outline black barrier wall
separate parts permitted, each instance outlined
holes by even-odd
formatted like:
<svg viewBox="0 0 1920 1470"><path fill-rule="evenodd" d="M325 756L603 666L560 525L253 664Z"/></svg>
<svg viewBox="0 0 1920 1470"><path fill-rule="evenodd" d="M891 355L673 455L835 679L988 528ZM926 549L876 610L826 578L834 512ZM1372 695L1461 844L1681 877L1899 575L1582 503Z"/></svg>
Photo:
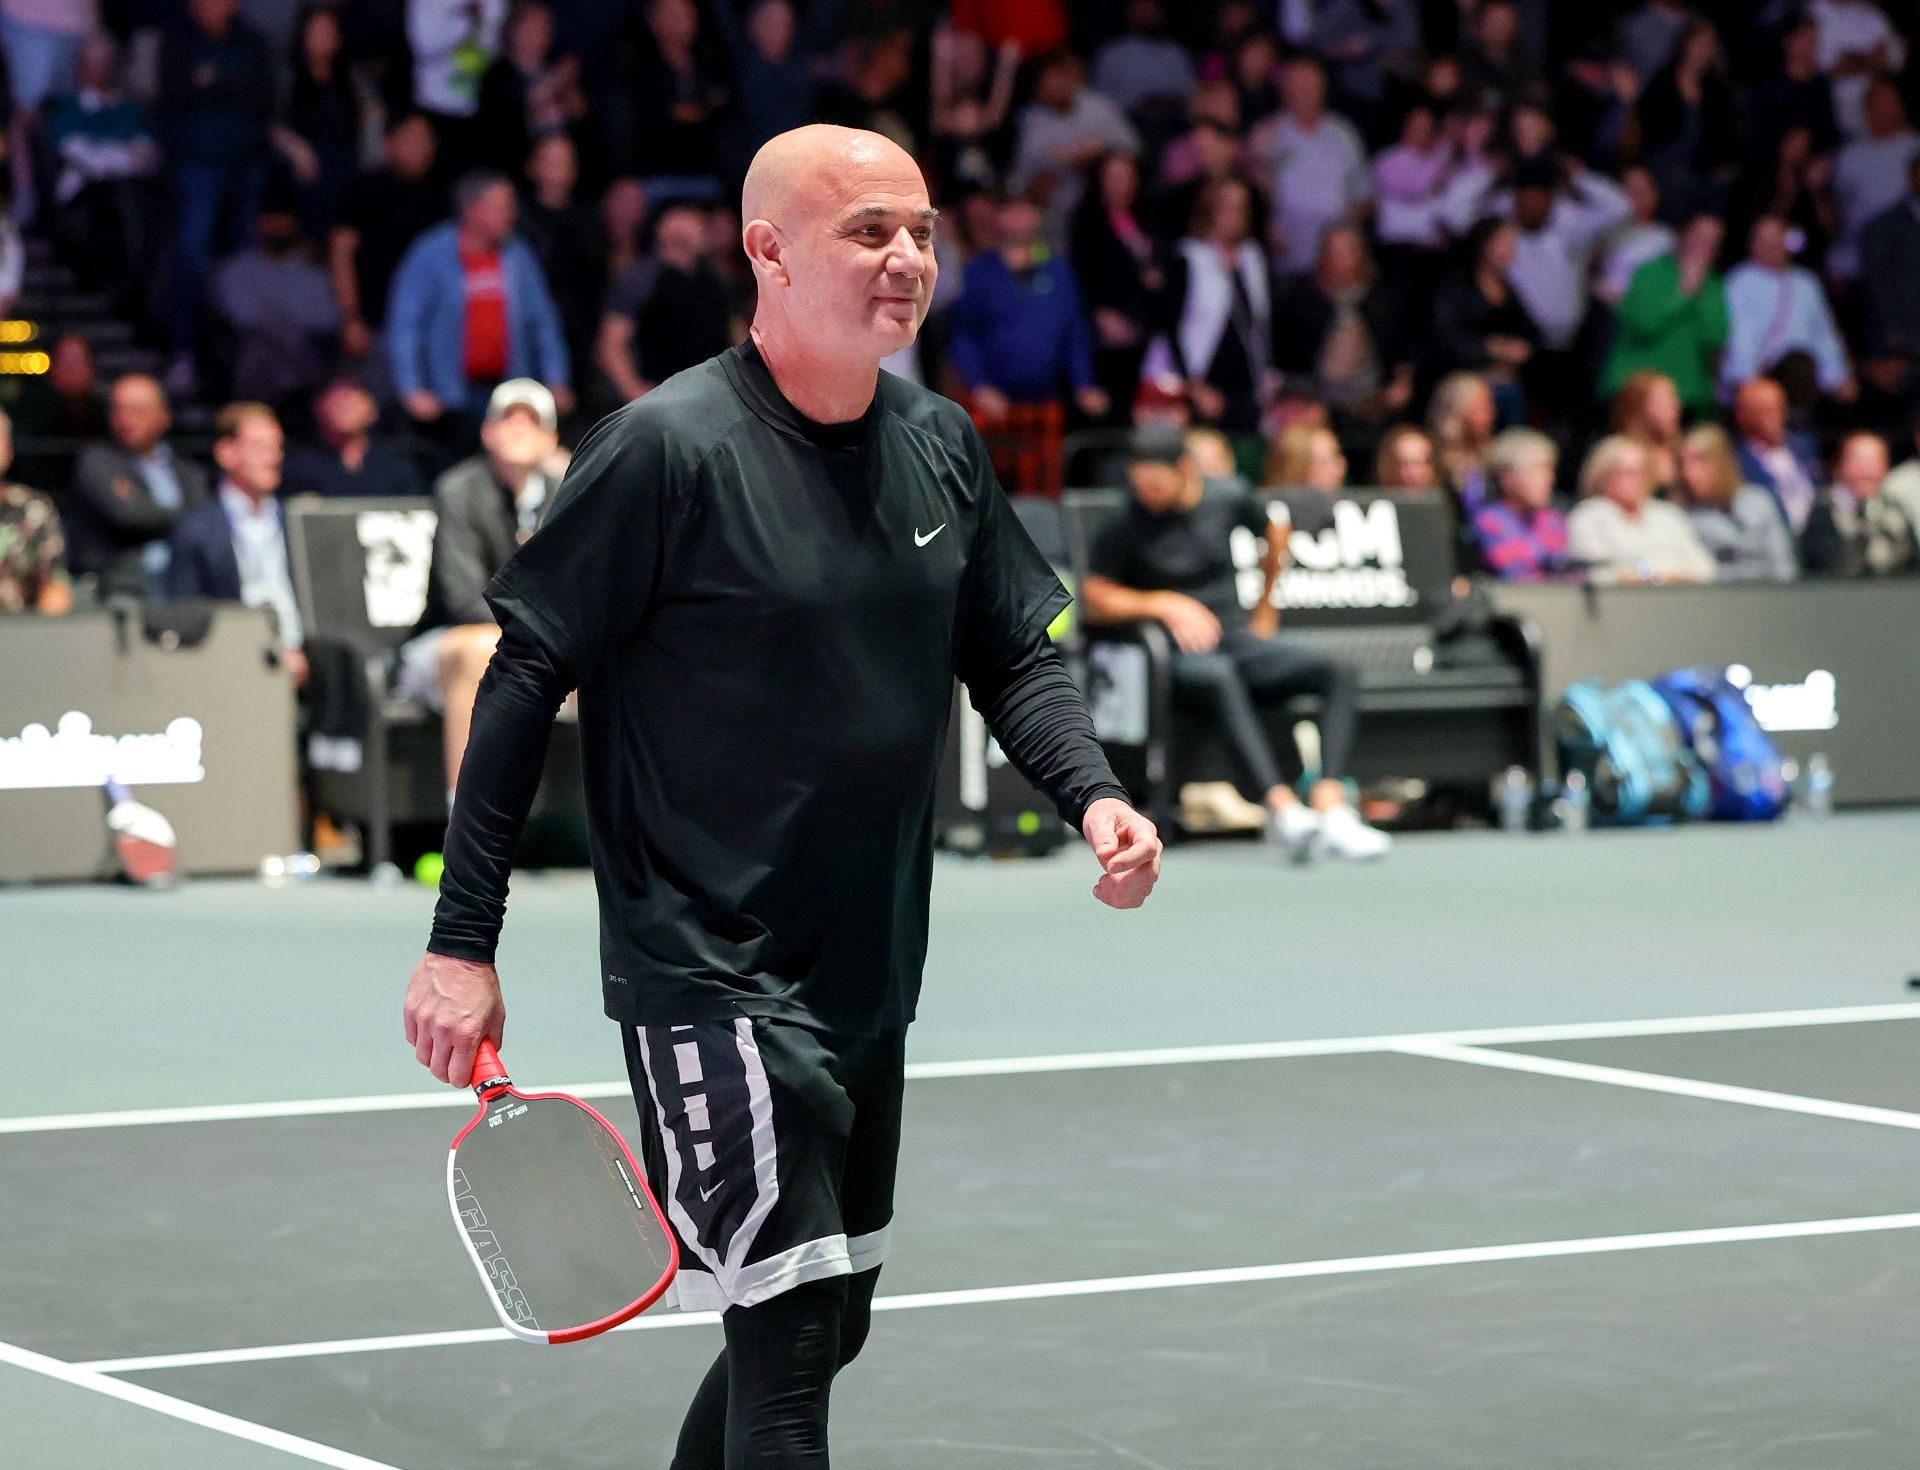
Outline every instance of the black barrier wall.
<svg viewBox="0 0 1920 1470"><path fill-rule="evenodd" d="M1749 683L1749 700L1784 752L1803 763L1816 751L1828 754L1835 772L1835 800L1851 804L1920 803L1920 579L1680 587L1500 586L1496 595L1502 609L1536 622L1544 649L1542 695L1548 707L1577 679L1649 678L1679 667L1705 664L1732 668Z"/></svg>

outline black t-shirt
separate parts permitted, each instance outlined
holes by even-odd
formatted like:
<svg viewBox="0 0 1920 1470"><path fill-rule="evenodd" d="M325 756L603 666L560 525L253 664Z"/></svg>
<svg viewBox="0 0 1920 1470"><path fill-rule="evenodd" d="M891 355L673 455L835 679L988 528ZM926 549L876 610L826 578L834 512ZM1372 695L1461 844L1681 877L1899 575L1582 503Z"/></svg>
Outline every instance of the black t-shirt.
<svg viewBox="0 0 1920 1470"><path fill-rule="evenodd" d="M1248 615L1237 591L1237 571L1231 548L1233 531L1238 527L1263 537L1270 523L1266 508L1241 490L1212 485L1191 510L1154 513L1134 500L1095 536L1089 551L1089 570L1098 575L1135 590L1170 590L1191 596L1209 608L1227 627L1243 625Z"/></svg>
<svg viewBox="0 0 1920 1470"><path fill-rule="evenodd" d="M657 384L726 350L729 344L730 309L726 285L718 273L704 261L687 271L648 257L627 268L608 295L608 312L628 316L633 322L632 354L638 373Z"/></svg>
<svg viewBox="0 0 1920 1470"><path fill-rule="evenodd" d="M488 602L503 623L519 621L578 686L584 778L600 909L605 1009L624 1023L675 1024L761 1014L857 1035L906 1024L913 1016L926 949L934 788L956 675L971 683L1016 660L1070 599L998 488L979 437L958 405L885 373L863 418L833 427L808 421L783 398L750 342L678 376L601 422L582 444L544 523L488 588Z"/></svg>

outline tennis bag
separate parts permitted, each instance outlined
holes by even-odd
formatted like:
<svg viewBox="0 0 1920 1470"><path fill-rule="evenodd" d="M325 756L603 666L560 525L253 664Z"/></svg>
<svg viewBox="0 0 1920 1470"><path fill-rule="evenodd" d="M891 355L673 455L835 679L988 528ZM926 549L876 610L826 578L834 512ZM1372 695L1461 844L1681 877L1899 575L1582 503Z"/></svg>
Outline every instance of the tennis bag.
<svg viewBox="0 0 1920 1470"><path fill-rule="evenodd" d="M1707 815L1713 792L1706 772L1701 768L1668 704L1646 681L1634 680L1608 687L1594 680L1572 684L1554 710L1553 723L1563 773L1579 770L1586 778L1595 816L1612 825L1635 825L1653 821L1694 819Z"/></svg>
<svg viewBox="0 0 1920 1470"><path fill-rule="evenodd" d="M1711 784L1711 816L1720 820L1760 821L1777 819L1788 806L1789 792L1780 751L1758 721L1742 690L1731 682L1722 668L1700 667L1674 671L1654 681L1653 686L1672 711Z"/></svg>

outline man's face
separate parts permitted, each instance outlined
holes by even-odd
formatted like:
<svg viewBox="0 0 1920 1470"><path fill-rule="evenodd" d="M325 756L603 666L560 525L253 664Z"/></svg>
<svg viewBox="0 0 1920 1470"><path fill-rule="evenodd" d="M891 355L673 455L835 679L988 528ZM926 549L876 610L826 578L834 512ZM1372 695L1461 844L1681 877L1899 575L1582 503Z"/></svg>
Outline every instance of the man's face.
<svg viewBox="0 0 1920 1470"><path fill-rule="evenodd" d="M1078 64L1067 58L1053 62L1036 82L1036 98L1044 106L1057 111L1067 111L1071 109L1081 87L1081 78Z"/></svg>
<svg viewBox="0 0 1920 1470"><path fill-rule="evenodd" d="M368 432L378 420L378 410L372 395L357 386L340 386L327 391L316 406L316 413L324 430L337 438L350 438Z"/></svg>
<svg viewBox="0 0 1920 1470"><path fill-rule="evenodd" d="M1750 253L1754 262L1762 268L1775 271L1785 269L1789 261L1786 239L1786 226L1779 218L1765 217L1755 223L1750 236Z"/></svg>
<svg viewBox="0 0 1920 1470"><path fill-rule="evenodd" d="M1836 479L1859 500L1864 501L1878 495L1888 472L1888 454L1885 444L1877 436L1864 434L1849 438L1843 449L1836 470Z"/></svg>
<svg viewBox="0 0 1920 1470"><path fill-rule="evenodd" d="M431 124L422 117L415 116L406 120L393 130L387 141L387 155L392 168L403 177L414 179L422 178L431 170L436 152L436 139Z"/></svg>
<svg viewBox="0 0 1920 1470"><path fill-rule="evenodd" d="M1045 218L1037 206L1025 199L1016 198L1003 205L999 217L999 238L1004 252L1029 252L1041 235Z"/></svg>
<svg viewBox="0 0 1920 1470"><path fill-rule="evenodd" d="M785 310L823 356L879 359L912 344L930 306L939 270L934 248L934 218L926 186L911 158L897 148L862 145L797 181L780 231L788 280Z"/></svg>
<svg viewBox="0 0 1920 1470"><path fill-rule="evenodd" d="M170 416L164 399L157 384L147 378L129 378L116 383L111 391L109 407L109 425L114 438L127 449L140 454L149 452L165 434L170 424Z"/></svg>
<svg viewBox="0 0 1920 1470"><path fill-rule="evenodd" d="M532 470L557 448L557 433L544 427L536 414L527 407L513 407L482 425L481 436L486 452L500 465L518 471Z"/></svg>
<svg viewBox="0 0 1920 1470"><path fill-rule="evenodd" d="M1407 489L1426 489L1434 484L1433 462L1431 445L1424 435L1403 434L1396 440L1390 456L1389 470L1392 488Z"/></svg>
<svg viewBox="0 0 1920 1470"><path fill-rule="evenodd" d="M690 269L703 253L706 242L706 223L699 211L684 207L675 207L667 210L658 222L655 234L655 253L667 263L681 269Z"/></svg>
<svg viewBox="0 0 1920 1470"><path fill-rule="evenodd" d="M1554 197L1552 190L1538 186L1528 186L1516 190L1514 196L1515 219L1522 229L1529 233L1537 232L1546 226L1551 214Z"/></svg>
<svg viewBox="0 0 1920 1470"><path fill-rule="evenodd" d="M1735 407L1736 424L1744 436L1765 445L1776 446L1785 442L1787 405L1785 391L1772 381L1755 381L1742 386L1737 395Z"/></svg>
<svg viewBox="0 0 1920 1470"><path fill-rule="evenodd" d="M1136 501L1149 512L1160 513L1175 507L1180 500L1185 487L1186 476L1181 466L1154 461L1140 461L1129 464L1127 474Z"/></svg>
<svg viewBox="0 0 1920 1470"><path fill-rule="evenodd" d="M511 187L503 183L486 188L468 207L462 219L463 225L497 248L505 243L512 234L517 216L517 204Z"/></svg>
<svg viewBox="0 0 1920 1470"><path fill-rule="evenodd" d="M233 437L216 442L214 452L216 461L224 474L241 490L256 497L269 495L279 488L283 455L283 434L278 424L262 416L250 415L242 421Z"/></svg>
<svg viewBox="0 0 1920 1470"><path fill-rule="evenodd" d="M1319 68L1310 62L1296 61L1287 65L1282 78L1283 101L1287 111L1299 117L1313 117L1318 115L1324 105L1326 85Z"/></svg>
<svg viewBox="0 0 1920 1470"><path fill-rule="evenodd" d="M189 13L196 26L208 34L217 36L223 34L232 21L237 9L237 0L190 0Z"/></svg>
<svg viewBox="0 0 1920 1470"><path fill-rule="evenodd" d="M574 146L564 134L555 134L544 140L537 148L528 164L528 176L539 190L563 197L569 194L577 181L578 169Z"/></svg>

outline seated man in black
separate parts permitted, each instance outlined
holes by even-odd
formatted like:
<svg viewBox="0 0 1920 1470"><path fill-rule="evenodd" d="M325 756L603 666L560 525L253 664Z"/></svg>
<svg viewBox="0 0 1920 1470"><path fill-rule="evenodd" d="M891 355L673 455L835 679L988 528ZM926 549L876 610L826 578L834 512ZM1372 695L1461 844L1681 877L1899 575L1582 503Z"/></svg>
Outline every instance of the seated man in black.
<svg viewBox="0 0 1920 1470"><path fill-rule="evenodd" d="M1179 431L1169 426L1136 431L1127 467L1134 501L1094 542L1081 601L1089 622L1159 620L1177 645L1173 673L1175 696L1208 709L1221 722L1249 781L1243 794L1268 808L1267 837L1301 862L1322 853L1355 860L1381 857L1391 846L1388 836L1366 825L1348 799L1343 779L1356 725L1356 676L1350 668L1276 636L1279 616L1271 595L1285 556L1284 531L1251 496L1203 481L1187 454ZM1285 780L1257 709L1301 693L1318 695L1321 770L1304 804ZM1231 542L1236 528L1264 538L1261 595L1251 614L1241 605Z"/></svg>

